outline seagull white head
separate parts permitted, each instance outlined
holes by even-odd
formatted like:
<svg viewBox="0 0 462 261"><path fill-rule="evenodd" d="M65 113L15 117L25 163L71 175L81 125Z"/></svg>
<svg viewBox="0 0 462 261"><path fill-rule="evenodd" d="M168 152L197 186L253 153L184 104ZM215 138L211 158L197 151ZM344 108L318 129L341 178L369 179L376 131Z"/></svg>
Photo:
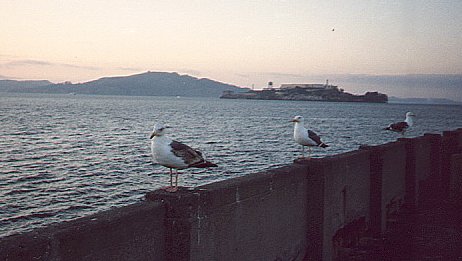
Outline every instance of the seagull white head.
<svg viewBox="0 0 462 261"><path fill-rule="evenodd" d="M406 117L416 117L416 115L412 112L407 112L406 115Z"/></svg>
<svg viewBox="0 0 462 261"><path fill-rule="evenodd" d="M150 139L154 138L156 136L162 136L166 133L166 129L171 127L161 124L156 124L154 127L153 132L151 134Z"/></svg>
<svg viewBox="0 0 462 261"><path fill-rule="evenodd" d="M291 122L298 123L302 123L303 121L303 117L301 116L295 116L291 121Z"/></svg>

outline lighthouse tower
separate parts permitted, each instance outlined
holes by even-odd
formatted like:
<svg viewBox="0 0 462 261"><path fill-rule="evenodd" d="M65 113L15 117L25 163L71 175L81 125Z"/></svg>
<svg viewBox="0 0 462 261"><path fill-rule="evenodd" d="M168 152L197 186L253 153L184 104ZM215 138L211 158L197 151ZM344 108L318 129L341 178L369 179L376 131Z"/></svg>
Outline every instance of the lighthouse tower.
<svg viewBox="0 0 462 261"><path fill-rule="evenodd" d="M273 82L271 81L269 82L268 83L266 88L263 89L266 90L272 90L273 88Z"/></svg>

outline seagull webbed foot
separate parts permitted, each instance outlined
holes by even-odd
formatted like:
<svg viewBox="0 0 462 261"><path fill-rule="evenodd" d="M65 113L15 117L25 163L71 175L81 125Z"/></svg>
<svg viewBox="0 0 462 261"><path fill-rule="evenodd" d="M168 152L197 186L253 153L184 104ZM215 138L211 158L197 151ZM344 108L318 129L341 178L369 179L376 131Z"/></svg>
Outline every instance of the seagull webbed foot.
<svg viewBox="0 0 462 261"><path fill-rule="evenodd" d="M178 187L166 186L168 187L161 188L167 192L174 192L178 191Z"/></svg>

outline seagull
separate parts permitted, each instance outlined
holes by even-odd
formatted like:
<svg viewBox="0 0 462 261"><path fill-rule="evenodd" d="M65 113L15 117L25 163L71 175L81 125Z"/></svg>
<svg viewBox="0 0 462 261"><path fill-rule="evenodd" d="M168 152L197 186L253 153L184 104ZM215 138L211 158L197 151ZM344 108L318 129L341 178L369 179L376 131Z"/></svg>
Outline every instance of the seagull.
<svg viewBox="0 0 462 261"><path fill-rule="evenodd" d="M404 121L400 122L393 123L388 126L389 127L384 128L384 130L389 130L395 132L397 132L404 136L405 132L411 127L413 126L413 120L416 116L415 114L411 112L407 112L406 114L406 118Z"/></svg>
<svg viewBox="0 0 462 261"><path fill-rule="evenodd" d="M308 146L308 158L310 158L311 148L315 146L319 147L324 148L328 147L328 145L322 142L319 136L314 132L310 130L307 130L303 125L303 117L301 116L295 116L292 120L292 122L296 123L294 125L294 139L298 144L302 145L302 159L304 156L304 146Z"/></svg>
<svg viewBox="0 0 462 261"><path fill-rule="evenodd" d="M169 192L176 192L178 189L178 170L194 167L195 168L217 167L217 165L205 160L201 152L194 149L180 142L171 139L165 135L166 130L170 127L162 124L156 124L150 137L153 160L159 164L170 169L170 186L163 188ZM175 187L173 184L173 169L175 169Z"/></svg>

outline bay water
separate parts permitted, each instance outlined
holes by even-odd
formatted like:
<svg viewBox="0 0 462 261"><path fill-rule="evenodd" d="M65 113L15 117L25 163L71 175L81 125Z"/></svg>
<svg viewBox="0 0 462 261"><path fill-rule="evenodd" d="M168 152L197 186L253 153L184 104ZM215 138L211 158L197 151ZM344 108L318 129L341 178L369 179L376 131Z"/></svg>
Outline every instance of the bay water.
<svg viewBox="0 0 462 261"><path fill-rule="evenodd" d="M26 94L3 93L0 97L0 237L22 232L64 220L70 220L104 210L140 201L146 192L168 185L168 169L152 162L149 136L155 123L160 122L171 126L169 136L203 152L207 159L217 164L218 168L182 170L179 180L180 186L193 187L289 164L301 154L301 147L292 140L293 126L290 120L297 115L305 117L305 126L316 132L329 147L325 149L313 148L313 157L322 157L358 149L361 144L376 145L396 140L401 135L383 130L390 123L403 120L406 112L411 111L416 114L415 124L405 137L413 137L462 127L462 106L320 102L294 101L232 100L212 98L160 97L104 96Z"/></svg>

